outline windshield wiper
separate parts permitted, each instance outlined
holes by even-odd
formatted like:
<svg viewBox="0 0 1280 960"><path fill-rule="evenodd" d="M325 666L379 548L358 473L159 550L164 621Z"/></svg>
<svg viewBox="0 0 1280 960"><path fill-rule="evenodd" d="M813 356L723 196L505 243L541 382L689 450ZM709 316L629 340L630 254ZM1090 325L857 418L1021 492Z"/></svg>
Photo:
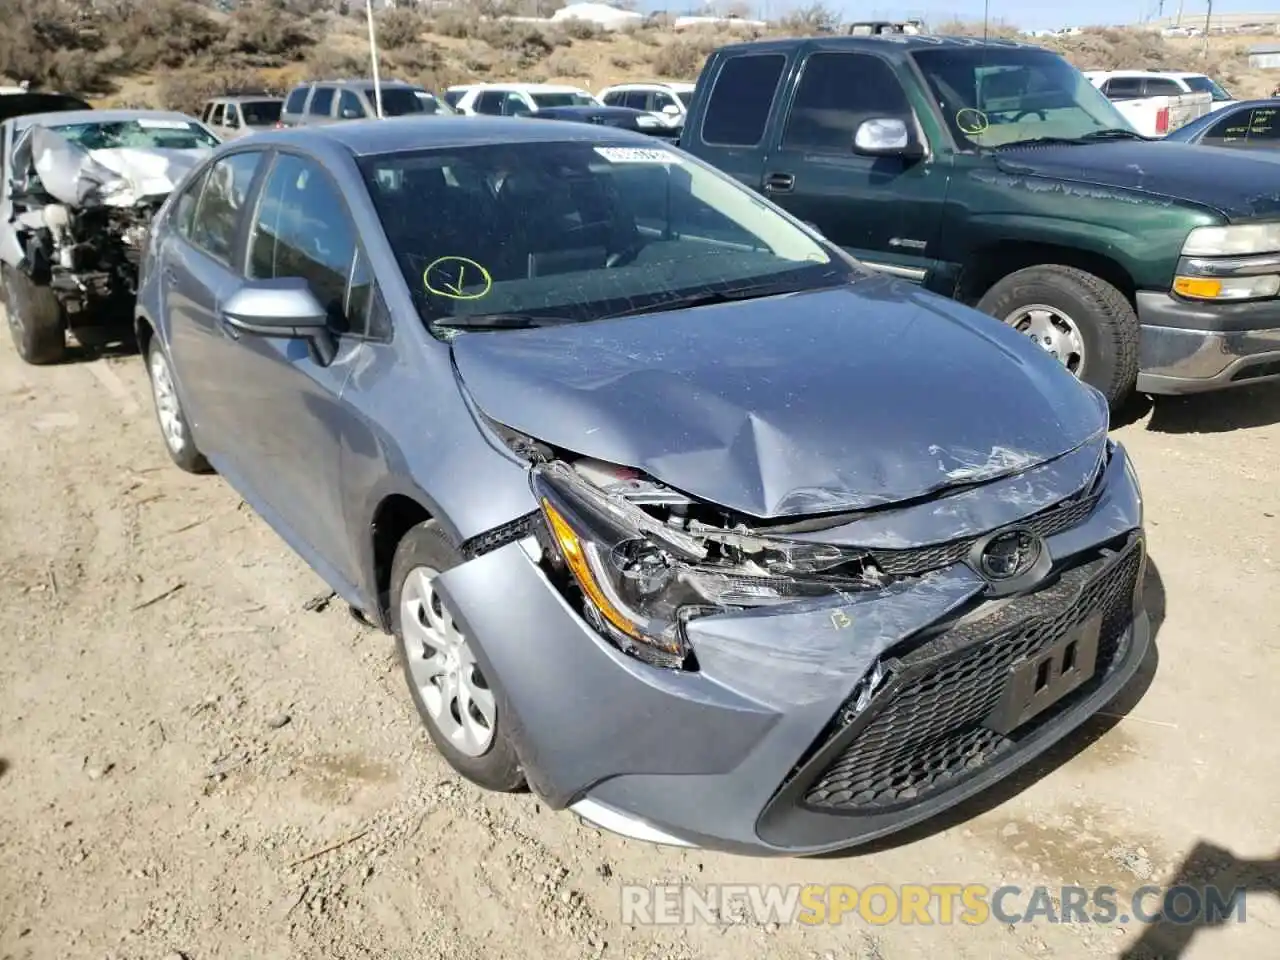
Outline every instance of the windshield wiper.
<svg viewBox="0 0 1280 960"><path fill-rule="evenodd" d="M431 320L428 325L432 328L465 329L525 329L579 322L576 318L513 313L495 313L442 317Z"/></svg>
<svg viewBox="0 0 1280 960"><path fill-rule="evenodd" d="M819 288L797 287L792 284L762 284L715 291L706 291L687 296L668 299L615 313L607 314L609 318L625 317L649 313L661 312L756 299Z"/></svg>
<svg viewBox="0 0 1280 960"><path fill-rule="evenodd" d="M1121 128L1108 128L1089 132L1077 137L1067 137L1047 136L1024 139L998 145L993 149L999 149L1043 145L1076 145L1084 143L1110 140L1127 139L1146 140L1151 139L1132 131Z"/></svg>

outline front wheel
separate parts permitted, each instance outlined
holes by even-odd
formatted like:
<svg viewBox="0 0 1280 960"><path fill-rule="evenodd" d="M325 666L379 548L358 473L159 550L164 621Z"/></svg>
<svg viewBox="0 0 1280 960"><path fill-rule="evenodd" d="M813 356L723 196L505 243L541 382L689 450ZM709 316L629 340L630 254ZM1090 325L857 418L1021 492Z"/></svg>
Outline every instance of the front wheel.
<svg viewBox="0 0 1280 960"><path fill-rule="evenodd" d="M196 446L178 394L168 358L157 337L152 337L147 353L147 367L152 390L157 421L168 453L175 464L186 472L200 474L212 472L209 463Z"/></svg>
<svg viewBox="0 0 1280 960"><path fill-rule="evenodd" d="M504 731L497 696L477 661L470 637L459 627L434 586L438 575L460 564L463 559L434 520L415 526L398 545L393 561L391 578L391 618L404 673L415 705L436 748L459 774L479 785L494 791L515 792L526 785L519 761Z"/></svg>
<svg viewBox="0 0 1280 960"><path fill-rule="evenodd" d="M1016 271L993 285L976 307L1022 332L1059 361L1073 375L1102 392L1113 410L1121 406L1135 386L1138 370L1139 327L1135 310L1123 293L1113 285L1086 271L1062 265L1042 265Z"/></svg>
<svg viewBox="0 0 1280 960"><path fill-rule="evenodd" d="M65 312L52 289L35 283L29 276L20 270L6 266L3 273L4 302L10 333L19 356L26 362L33 365L47 365L62 362L67 353Z"/></svg>

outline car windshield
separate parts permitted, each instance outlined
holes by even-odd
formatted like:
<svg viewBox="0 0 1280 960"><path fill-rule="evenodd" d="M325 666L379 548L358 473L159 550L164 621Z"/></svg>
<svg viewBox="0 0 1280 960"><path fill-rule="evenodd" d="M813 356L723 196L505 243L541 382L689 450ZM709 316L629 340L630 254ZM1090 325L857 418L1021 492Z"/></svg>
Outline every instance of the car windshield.
<svg viewBox="0 0 1280 960"><path fill-rule="evenodd" d="M62 125L50 125L50 129L87 150L126 148L152 148L184 150L214 148L221 142L210 132L193 121L176 118L138 118L122 120L86 122Z"/></svg>
<svg viewBox="0 0 1280 960"><path fill-rule="evenodd" d="M591 106L598 105L594 98L584 93L570 92L544 93L531 93L530 95L538 108L547 108L573 106Z"/></svg>
<svg viewBox="0 0 1280 960"><path fill-rule="evenodd" d="M283 105L281 101L275 100L266 100L262 101L245 101L239 104L247 126L271 126L279 121Z"/></svg>
<svg viewBox="0 0 1280 960"><path fill-rule="evenodd" d="M642 312L701 298L737 298L756 288L779 292L845 283L862 275L850 261L830 255L823 245L746 188L690 158L662 147L604 145L578 141L509 143L372 156L359 162L388 239L425 322L484 327L486 318L536 322L588 321L623 313Z"/></svg>
<svg viewBox="0 0 1280 960"><path fill-rule="evenodd" d="M390 117L418 114L453 114L454 112L449 106L424 89L397 87L381 89L383 116ZM376 103L374 90L369 88L367 95L371 104Z"/></svg>
<svg viewBox="0 0 1280 960"><path fill-rule="evenodd" d="M1118 130L1136 133L1125 117L1087 78L1058 55L1036 49L976 45L929 49L912 54L956 139L962 147L977 148L994 147L1043 138L1077 140L1102 130Z"/></svg>
<svg viewBox="0 0 1280 960"><path fill-rule="evenodd" d="M1190 76L1183 78L1190 90L1197 93L1206 92L1210 93L1214 102L1222 102L1234 99L1229 92L1213 80L1206 76Z"/></svg>

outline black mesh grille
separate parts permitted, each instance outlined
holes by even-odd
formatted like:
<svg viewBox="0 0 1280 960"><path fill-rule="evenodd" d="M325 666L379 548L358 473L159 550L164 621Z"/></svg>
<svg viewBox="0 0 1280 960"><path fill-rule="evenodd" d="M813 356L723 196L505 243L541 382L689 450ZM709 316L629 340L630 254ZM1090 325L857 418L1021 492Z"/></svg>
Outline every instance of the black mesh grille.
<svg viewBox="0 0 1280 960"><path fill-rule="evenodd" d="M900 550L869 550L871 557L885 574L899 576L915 575L963 561L980 538L976 536L922 547ZM1092 512L1100 497L1095 495L1059 504L1031 517L1016 526L1024 527L1046 538L1068 529L1084 521Z"/></svg>
<svg viewBox="0 0 1280 960"><path fill-rule="evenodd" d="M1142 557L1142 541L1136 540L1120 558L1105 558L1069 571L1045 591L1015 599L981 620L963 622L923 643L899 659L885 662L888 679L863 716L850 717L850 722L866 724L806 792L805 804L829 811L880 812L889 807L918 801L952 786L956 779L992 761L1037 724L1101 680L1115 661L1132 618L1133 598ZM985 725L1002 697L1013 663L1048 648L1094 614L1102 616L1095 679L1007 737Z"/></svg>

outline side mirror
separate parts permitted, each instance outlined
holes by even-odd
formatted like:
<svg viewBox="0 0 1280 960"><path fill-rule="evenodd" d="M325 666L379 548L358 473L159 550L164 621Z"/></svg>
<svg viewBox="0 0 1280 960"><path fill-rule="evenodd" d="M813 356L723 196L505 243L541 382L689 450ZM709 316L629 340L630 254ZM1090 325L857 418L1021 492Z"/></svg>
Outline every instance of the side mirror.
<svg viewBox="0 0 1280 960"><path fill-rule="evenodd" d="M267 280L253 280L245 283L223 303L221 310L222 319L232 329L241 333L270 338L307 340L314 359L321 365L329 365L336 355L336 340L330 328L328 315L311 290L307 281L301 278L286 277Z"/></svg>
<svg viewBox="0 0 1280 960"><path fill-rule="evenodd" d="M361 116L359 111L353 108L346 108L341 111L341 117L344 119L357 119Z"/></svg>
<svg viewBox="0 0 1280 960"><path fill-rule="evenodd" d="M661 112L668 117L678 117L682 114L679 106L673 103L669 103L663 107Z"/></svg>
<svg viewBox="0 0 1280 960"><path fill-rule="evenodd" d="M858 126L854 140L854 149L856 153L873 156L898 156L906 158L917 158L923 155L924 151L918 142L914 141L909 128L905 121L895 118L873 118L865 121Z"/></svg>

